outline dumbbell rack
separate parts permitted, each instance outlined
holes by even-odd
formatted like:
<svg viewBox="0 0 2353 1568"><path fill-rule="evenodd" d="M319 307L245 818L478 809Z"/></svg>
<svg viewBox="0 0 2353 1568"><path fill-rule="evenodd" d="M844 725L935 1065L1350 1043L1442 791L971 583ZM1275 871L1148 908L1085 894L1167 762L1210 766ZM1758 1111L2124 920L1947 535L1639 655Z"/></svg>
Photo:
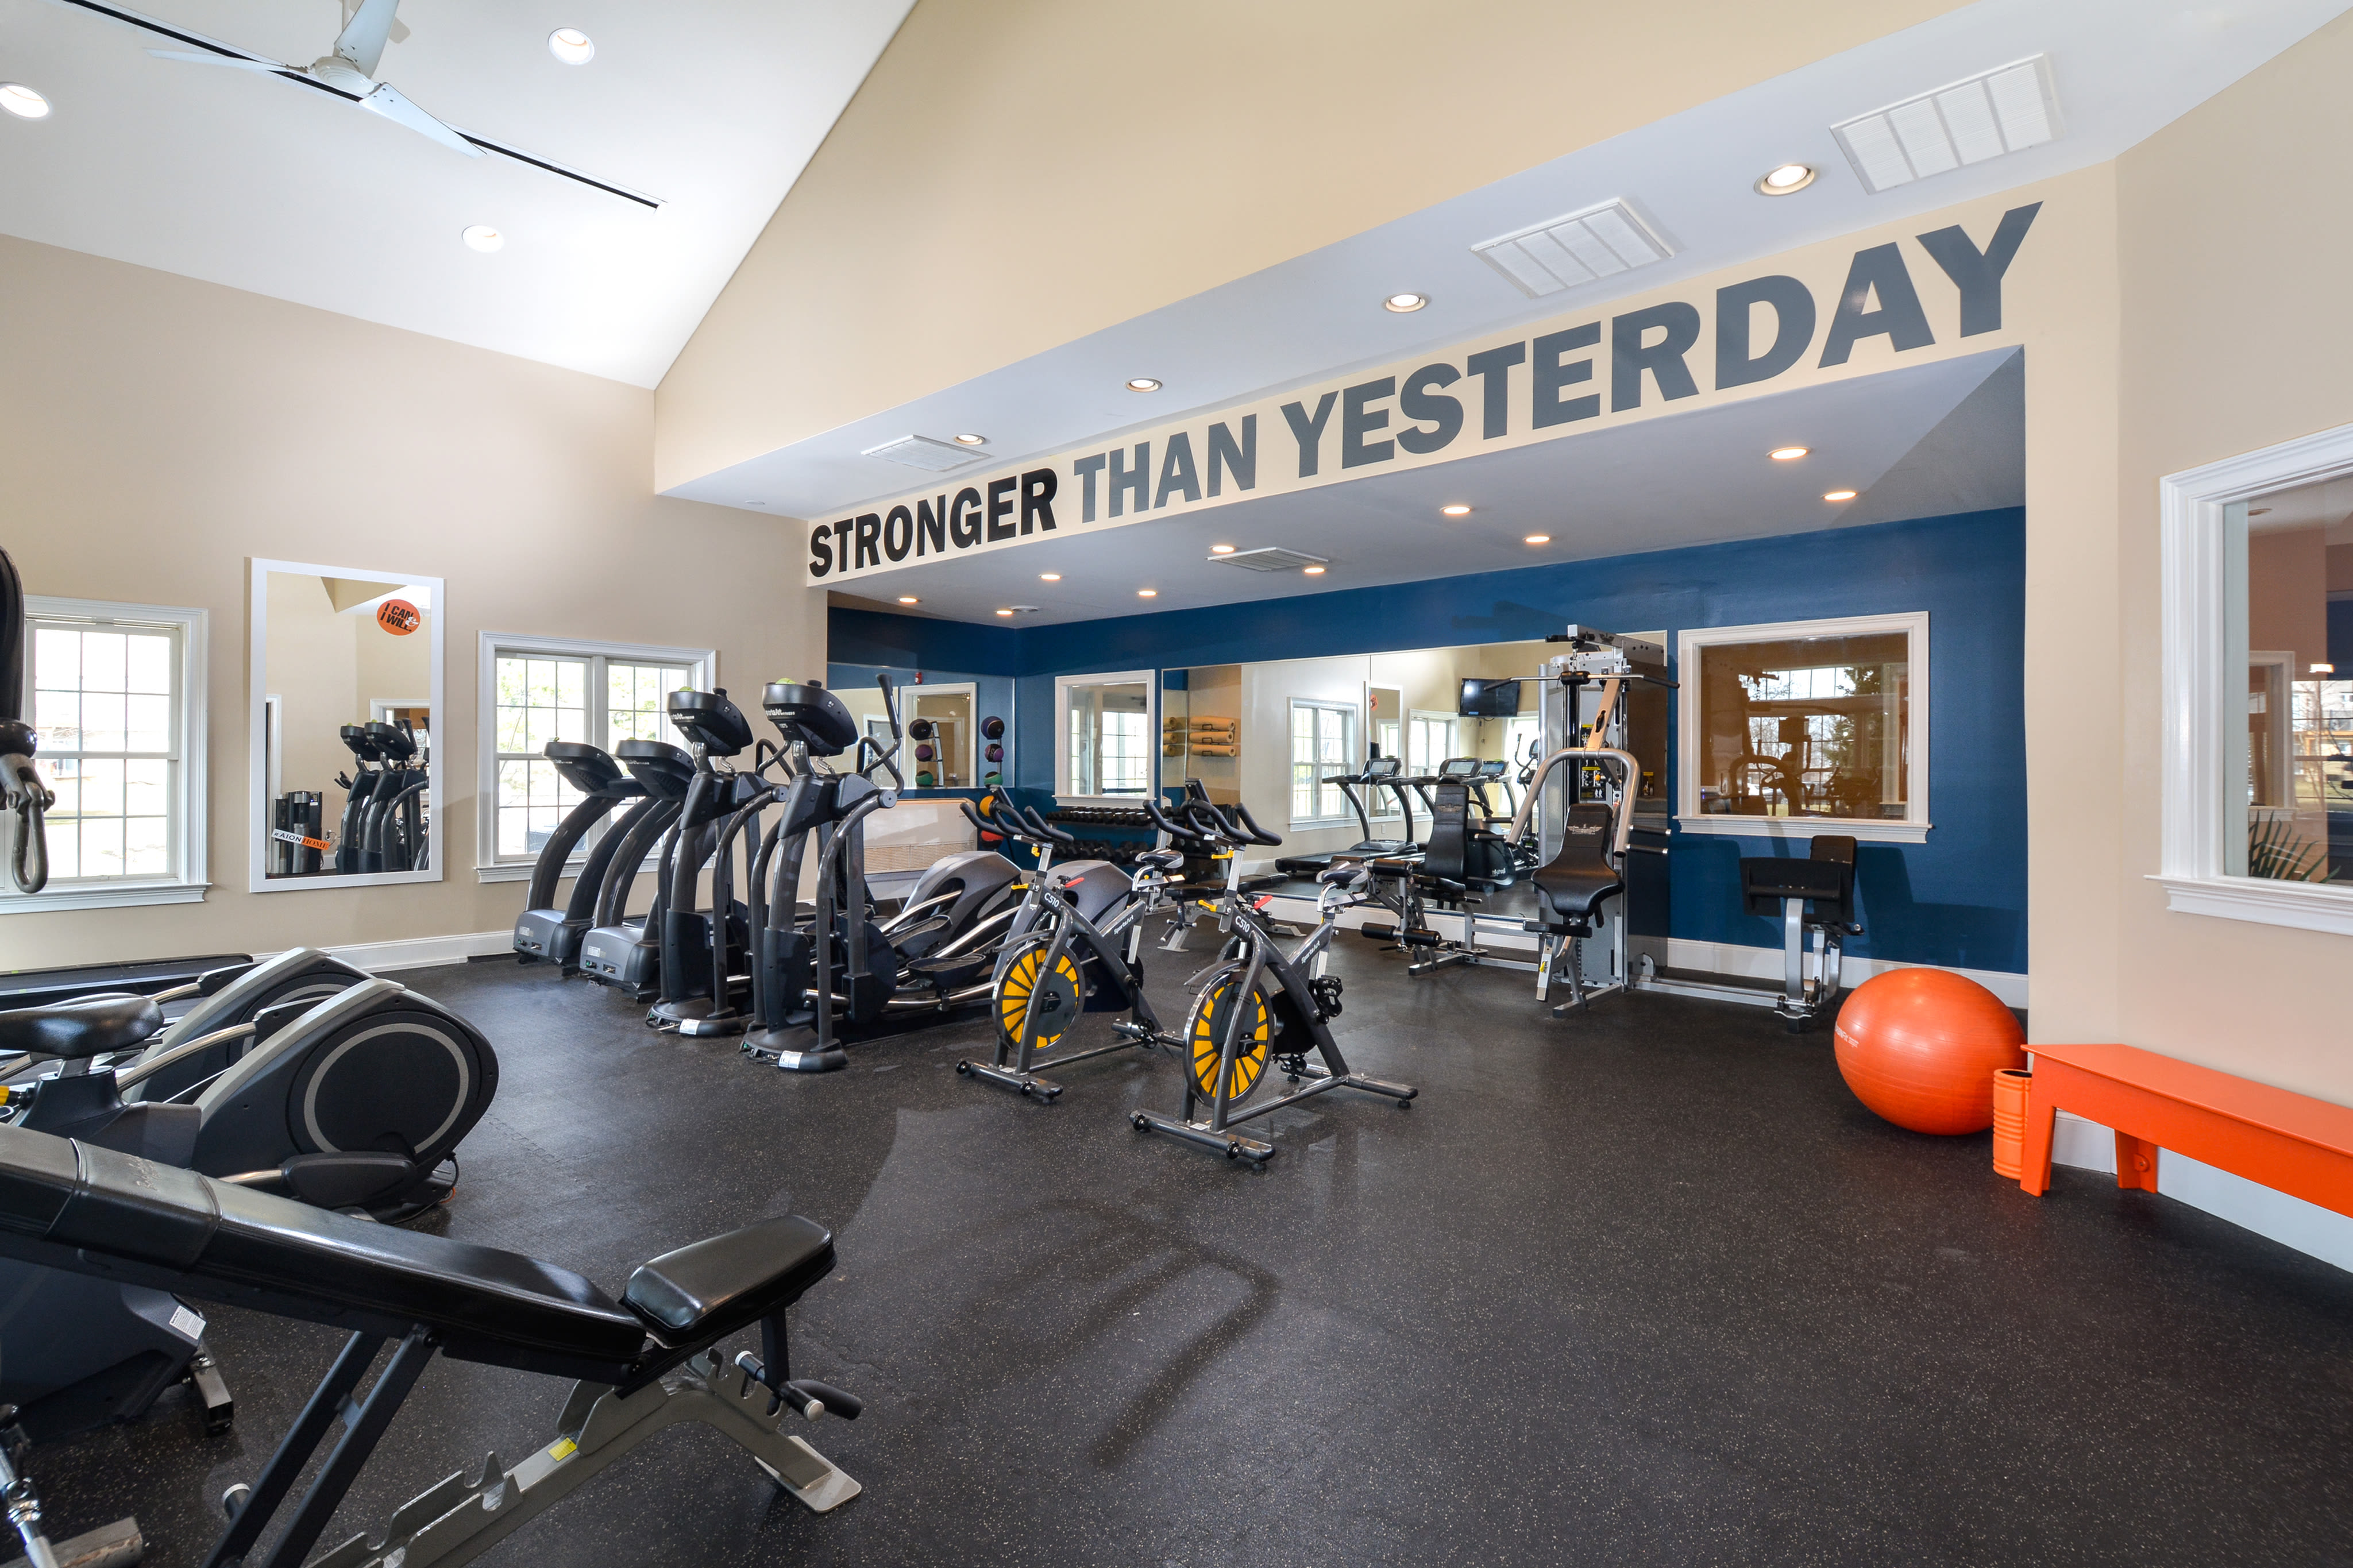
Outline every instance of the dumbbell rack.
<svg viewBox="0 0 2353 1568"><path fill-rule="evenodd" d="M1093 806L1071 806L1051 808L1044 814L1047 821L1079 834L1078 842L1059 851L1062 858L1096 858L1120 865L1132 864L1136 855L1155 846L1156 830L1142 809ZM1136 835L1134 838L1104 837L1105 831Z"/></svg>

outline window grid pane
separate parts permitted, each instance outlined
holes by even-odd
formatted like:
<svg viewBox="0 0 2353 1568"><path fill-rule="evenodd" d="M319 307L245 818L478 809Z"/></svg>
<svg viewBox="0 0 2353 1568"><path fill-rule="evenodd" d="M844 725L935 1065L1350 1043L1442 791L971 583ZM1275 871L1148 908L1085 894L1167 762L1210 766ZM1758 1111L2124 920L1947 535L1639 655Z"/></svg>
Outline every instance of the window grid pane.
<svg viewBox="0 0 2353 1568"><path fill-rule="evenodd" d="M1909 637L1895 632L1708 645L1700 650L1700 810L1704 814L1904 820L1908 813L1910 688Z"/></svg>
<svg viewBox="0 0 2353 1568"><path fill-rule="evenodd" d="M631 738L676 742L677 737L665 714L668 693L691 683L692 668L685 664L609 661L595 656L535 653L498 653L494 668L491 731L494 791L491 858L501 861L532 861L565 816L582 798L543 756L550 742L600 742L607 751Z"/></svg>
<svg viewBox="0 0 2353 1568"><path fill-rule="evenodd" d="M31 640L33 705L42 773L58 796L46 819L52 879L62 882L104 879L161 879L174 873L178 762L178 633L174 630L36 621Z"/></svg>

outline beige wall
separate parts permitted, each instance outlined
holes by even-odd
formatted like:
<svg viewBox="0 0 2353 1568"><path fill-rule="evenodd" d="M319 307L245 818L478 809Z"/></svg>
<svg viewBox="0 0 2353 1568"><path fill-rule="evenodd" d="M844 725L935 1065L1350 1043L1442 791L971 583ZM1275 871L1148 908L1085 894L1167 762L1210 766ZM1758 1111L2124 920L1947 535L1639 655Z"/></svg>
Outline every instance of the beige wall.
<svg viewBox="0 0 2353 1568"><path fill-rule="evenodd" d="M473 873L477 636L481 629L720 648L722 679L741 692L783 671L822 666L824 600L787 572L775 519L656 498L650 486L651 395L635 388L222 288L16 240L0 238L0 332L10 367L0 382L0 494L7 498L6 543L31 593L205 607L210 611L210 897L204 904L0 917L0 967L429 936L504 928L521 907L522 883L479 885ZM436 884L249 894L248 881L246 562L257 555L446 579L447 692L445 879Z"/></svg>
<svg viewBox="0 0 2353 1568"><path fill-rule="evenodd" d="M1177 7L1119 0L1010 0L987 5L923 0L911 15L663 382L658 395L657 488L671 486L1042 352L1620 133L1955 9L1955 0L1666 0L1639 7L1591 0L1504 0L1435 8L1404 0L1198 1Z"/></svg>
<svg viewBox="0 0 2353 1568"><path fill-rule="evenodd" d="M2353 292L2344 283L2353 236L2353 18L2341 18L2118 159L2116 167L2122 334L2117 478L2121 531L2114 563L2122 598L2112 677L2084 695L2117 701L2116 751L2083 773L2066 824L2081 831L2103 819L2103 793L2121 805L2122 851L2104 879L2117 968L2104 1013L2068 1009L2071 1032L2116 1038L2343 1102L2353 1102L2353 1024L2343 986L2353 948L2343 937L2167 911L2163 890L2144 878L2158 869L2161 717L2158 479L2167 474L2352 421ZM2043 1016L2043 955L2068 956L2077 939L2053 932L2037 904L2036 1034L2052 1038ZM2034 865L2037 890L2071 868L2038 839ZM2045 750L2057 716L2029 735ZM2037 443L2038 406L2031 391L2029 444Z"/></svg>

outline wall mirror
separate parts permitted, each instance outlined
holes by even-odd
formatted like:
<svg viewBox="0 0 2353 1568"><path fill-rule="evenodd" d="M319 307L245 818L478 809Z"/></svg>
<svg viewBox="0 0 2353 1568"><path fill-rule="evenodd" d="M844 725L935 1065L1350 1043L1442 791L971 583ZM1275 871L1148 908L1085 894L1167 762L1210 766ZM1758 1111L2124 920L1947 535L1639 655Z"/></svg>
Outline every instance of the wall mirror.
<svg viewBox="0 0 2353 1568"><path fill-rule="evenodd" d="M1151 793L1155 775L1154 701L1155 672L1146 670L1057 679L1057 794L1063 796L1131 798Z"/></svg>
<svg viewBox="0 0 2353 1568"><path fill-rule="evenodd" d="M256 559L251 563L248 650L252 887L255 891L437 880L443 876L442 767L435 740L443 701L442 583L437 578Z"/></svg>

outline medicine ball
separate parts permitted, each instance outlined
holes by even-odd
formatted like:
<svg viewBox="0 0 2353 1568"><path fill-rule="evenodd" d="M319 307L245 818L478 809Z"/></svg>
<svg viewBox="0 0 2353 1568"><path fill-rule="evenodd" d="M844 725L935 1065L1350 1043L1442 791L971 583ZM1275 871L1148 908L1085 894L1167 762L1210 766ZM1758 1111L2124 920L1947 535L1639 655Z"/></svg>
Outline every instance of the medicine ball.
<svg viewBox="0 0 2353 1568"><path fill-rule="evenodd" d="M928 762L934 760L935 752L933 747L927 744L919 744L915 749L915 757L920 762Z"/></svg>
<svg viewBox="0 0 2353 1568"><path fill-rule="evenodd" d="M930 739L934 731L934 725L931 720L920 717L911 721L907 727L908 735L918 742Z"/></svg>
<svg viewBox="0 0 2353 1568"><path fill-rule="evenodd" d="M990 716L983 721L981 728L984 737L990 740L1000 740L1004 732L1004 722L999 717Z"/></svg>
<svg viewBox="0 0 2353 1568"><path fill-rule="evenodd" d="M915 782L918 788L930 788L934 786L934 776L930 772L918 772Z"/></svg>
<svg viewBox="0 0 2353 1568"><path fill-rule="evenodd" d="M1000 744L993 742L985 747L985 755L987 762L997 763L1002 761L1002 748Z"/></svg>

